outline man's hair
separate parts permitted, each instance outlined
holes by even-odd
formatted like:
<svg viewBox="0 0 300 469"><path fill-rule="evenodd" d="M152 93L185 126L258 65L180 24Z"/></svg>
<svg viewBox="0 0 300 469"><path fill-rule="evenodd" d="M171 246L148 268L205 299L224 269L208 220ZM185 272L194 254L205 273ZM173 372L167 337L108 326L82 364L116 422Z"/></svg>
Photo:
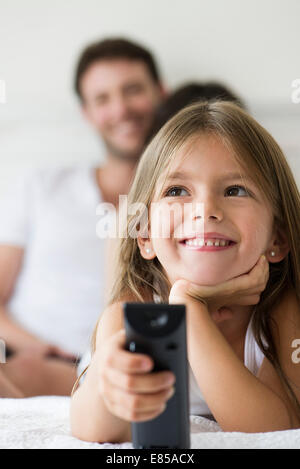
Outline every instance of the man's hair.
<svg viewBox="0 0 300 469"><path fill-rule="evenodd" d="M142 46L129 40L122 38L109 38L91 44L83 50L78 62L75 73L74 87L77 95L82 99L82 96L80 86L81 79L83 75L92 64L99 61L104 60L125 59L133 61L140 61L145 64L152 78L155 82L159 83L160 79L157 65L155 62L154 58L150 52Z"/></svg>
<svg viewBox="0 0 300 469"><path fill-rule="evenodd" d="M146 143L147 145L154 136L167 121L183 108L191 104L202 101L228 101L233 102L242 108L246 110L246 107L240 97L236 95L227 87L221 83L215 82L191 82L179 87L161 103L155 114L152 126L146 139Z"/></svg>

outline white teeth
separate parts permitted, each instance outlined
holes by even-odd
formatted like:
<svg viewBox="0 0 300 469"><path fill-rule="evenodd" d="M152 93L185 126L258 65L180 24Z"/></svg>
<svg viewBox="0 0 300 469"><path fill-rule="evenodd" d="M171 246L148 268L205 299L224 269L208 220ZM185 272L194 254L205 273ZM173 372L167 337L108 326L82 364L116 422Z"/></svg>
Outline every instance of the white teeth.
<svg viewBox="0 0 300 469"><path fill-rule="evenodd" d="M204 245L209 247L214 246L218 247L219 246L223 247L229 245L229 241L222 239L209 239L205 240L200 238L192 238L194 239L189 239L185 240L185 244L189 246L198 246L203 247Z"/></svg>

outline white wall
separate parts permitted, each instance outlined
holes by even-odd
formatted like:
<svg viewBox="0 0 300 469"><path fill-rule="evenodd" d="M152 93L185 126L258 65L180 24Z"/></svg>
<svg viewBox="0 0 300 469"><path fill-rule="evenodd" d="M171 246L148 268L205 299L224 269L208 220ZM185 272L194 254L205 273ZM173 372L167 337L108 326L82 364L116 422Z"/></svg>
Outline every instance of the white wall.
<svg viewBox="0 0 300 469"><path fill-rule="evenodd" d="M166 84L170 89L188 80L216 79L222 81L243 97L252 112L273 134L285 150L298 182L300 182L300 105L291 102L292 81L300 77L300 4L299 0L111 0L0 0L0 78L6 82L6 103L0 105L0 194L7 188L15 172L27 167L45 166L100 160L101 145L97 138L81 118L72 89L73 70L78 54L87 43L106 36L124 35L142 42L156 54Z"/></svg>

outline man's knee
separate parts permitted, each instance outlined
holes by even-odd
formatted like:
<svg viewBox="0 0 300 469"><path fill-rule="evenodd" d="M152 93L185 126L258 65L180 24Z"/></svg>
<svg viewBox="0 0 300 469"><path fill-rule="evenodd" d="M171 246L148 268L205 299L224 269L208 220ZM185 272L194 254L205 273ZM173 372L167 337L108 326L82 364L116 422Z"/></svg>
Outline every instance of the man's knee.
<svg viewBox="0 0 300 469"><path fill-rule="evenodd" d="M33 379L37 377L37 374L41 373L45 359L43 356L36 355L31 353L20 353L15 355L10 359L8 361L6 367L12 369L14 373L18 373L20 375L25 375L29 379Z"/></svg>

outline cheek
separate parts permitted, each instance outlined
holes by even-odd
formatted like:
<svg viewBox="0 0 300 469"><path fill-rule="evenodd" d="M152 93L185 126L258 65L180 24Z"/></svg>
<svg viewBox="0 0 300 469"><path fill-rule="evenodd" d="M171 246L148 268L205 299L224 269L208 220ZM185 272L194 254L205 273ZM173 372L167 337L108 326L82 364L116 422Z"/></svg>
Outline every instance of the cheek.
<svg viewBox="0 0 300 469"><path fill-rule="evenodd" d="M252 268L258 260L262 253L266 252L271 236L271 221L267 219L263 220L258 212L251 217L250 216L241 221L240 228L241 235L239 251L240 262L236 265L240 265L241 272L238 273L246 272Z"/></svg>
<svg viewBox="0 0 300 469"><path fill-rule="evenodd" d="M264 218L258 213L257 214L253 213L252 216L249 216L243 220L241 225L242 241L244 241L244 246L251 250L264 249L265 250L271 236L271 223L268 219Z"/></svg>
<svg viewBox="0 0 300 469"><path fill-rule="evenodd" d="M165 241L171 242L173 237L176 232L178 227L182 224L183 220L183 213L182 208L180 204L170 204L162 202L163 203L153 203L151 207L151 212L150 216L151 220L151 237L157 239L163 238L164 242Z"/></svg>
<svg viewBox="0 0 300 469"><path fill-rule="evenodd" d="M99 127L101 128L105 128L107 122L109 117L109 113L107 109L101 108L101 109L96 106L94 106L90 111L90 116L94 122L96 122Z"/></svg>
<svg viewBox="0 0 300 469"><path fill-rule="evenodd" d="M135 109L136 111L144 114L147 115L147 114L152 115L154 109L154 105L153 100L149 97L151 96L143 95L145 96L136 97L136 98L132 100L131 105L132 109Z"/></svg>
<svg viewBox="0 0 300 469"><path fill-rule="evenodd" d="M174 268L174 264L180 260L176 246L178 240L174 238L174 232L176 232L176 228L182 223L182 216L181 211L174 209L171 204L159 203L157 204L153 203L151 209L151 237L152 245L158 259L166 271L168 272Z"/></svg>
<svg viewBox="0 0 300 469"><path fill-rule="evenodd" d="M173 242L168 239L164 239L160 238L161 239L156 239L152 240L152 245L155 252L156 256L162 267L170 282L173 283L176 279L182 277L177 275L178 268L180 265L180 257L178 254L178 252L171 243Z"/></svg>

